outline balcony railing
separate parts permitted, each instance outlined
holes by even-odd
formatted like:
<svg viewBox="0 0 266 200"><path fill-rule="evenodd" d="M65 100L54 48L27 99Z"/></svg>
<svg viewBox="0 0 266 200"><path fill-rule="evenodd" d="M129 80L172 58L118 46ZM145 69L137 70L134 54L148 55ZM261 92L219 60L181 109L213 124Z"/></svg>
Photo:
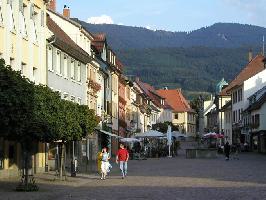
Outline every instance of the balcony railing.
<svg viewBox="0 0 266 200"><path fill-rule="evenodd" d="M93 91L96 92L100 91L101 89L101 85L99 84L95 81L91 79L90 78L88 82L88 86L90 89L91 87Z"/></svg>

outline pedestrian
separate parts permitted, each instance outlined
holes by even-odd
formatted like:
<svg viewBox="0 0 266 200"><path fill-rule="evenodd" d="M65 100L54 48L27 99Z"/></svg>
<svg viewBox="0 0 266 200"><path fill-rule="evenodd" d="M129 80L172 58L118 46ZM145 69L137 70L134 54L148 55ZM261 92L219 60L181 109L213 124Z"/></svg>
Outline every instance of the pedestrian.
<svg viewBox="0 0 266 200"><path fill-rule="evenodd" d="M224 147L224 151L226 158L227 162L229 160L230 152L230 147L229 142L226 142L225 146Z"/></svg>
<svg viewBox="0 0 266 200"><path fill-rule="evenodd" d="M127 150L124 145L124 144L121 143L120 145L120 149L118 150L116 158L116 162L117 164L119 163L122 177L123 180L127 175L127 163L129 158L129 154Z"/></svg>
<svg viewBox="0 0 266 200"><path fill-rule="evenodd" d="M110 156L108 152L107 153L107 149L105 146L102 150L102 154L101 167L101 180L105 180L106 178L107 173L110 171L110 162L109 164Z"/></svg>

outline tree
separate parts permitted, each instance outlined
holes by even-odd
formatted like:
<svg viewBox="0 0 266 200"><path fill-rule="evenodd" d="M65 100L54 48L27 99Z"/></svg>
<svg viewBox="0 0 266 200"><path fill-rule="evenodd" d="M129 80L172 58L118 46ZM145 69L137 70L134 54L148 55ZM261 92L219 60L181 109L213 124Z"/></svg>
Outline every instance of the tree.
<svg viewBox="0 0 266 200"><path fill-rule="evenodd" d="M158 130L159 132L166 133L168 129L168 125L170 125L173 132L174 131L179 131L179 126L177 125L175 125L171 122L162 122L152 125L152 129L154 130Z"/></svg>
<svg viewBox="0 0 266 200"><path fill-rule="evenodd" d="M72 102L63 100L60 97L58 93L54 92L46 86L39 85L35 85L26 78L21 76L20 72L12 70L11 66L6 66L4 61L0 59L0 130L1 128L0 136L5 139L17 141L17 142L21 143L25 162L24 166L26 170L25 179L25 186L28 191L28 170L29 152L31 152L32 144L34 142L44 142L61 141L61 165L60 176L62 179L62 173L64 164L62 159L65 152L65 143L71 141L79 140L92 132L97 125L99 120L93 111L86 106L82 106Z"/></svg>

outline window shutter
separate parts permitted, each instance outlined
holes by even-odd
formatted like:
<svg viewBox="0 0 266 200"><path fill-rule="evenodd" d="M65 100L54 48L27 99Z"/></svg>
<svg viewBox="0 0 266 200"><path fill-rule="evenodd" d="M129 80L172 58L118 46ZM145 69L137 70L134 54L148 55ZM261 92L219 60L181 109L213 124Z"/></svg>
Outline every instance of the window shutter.
<svg viewBox="0 0 266 200"><path fill-rule="evenodd" d="M10 0L7 0L7 4L10 4Z"/></svg>

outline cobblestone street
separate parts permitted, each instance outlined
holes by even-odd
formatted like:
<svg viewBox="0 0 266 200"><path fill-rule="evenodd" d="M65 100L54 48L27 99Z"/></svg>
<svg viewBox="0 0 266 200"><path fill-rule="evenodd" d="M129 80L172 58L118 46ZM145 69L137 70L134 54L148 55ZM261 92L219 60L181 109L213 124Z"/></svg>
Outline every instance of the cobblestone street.
<svg viewBox="0 0 266 200"><path fill-rule="evenodd" d="M80 175L76 178L70 178L65 182L53 181L49 179L38 177L37 181L40 188L40 192L28 193L17 193L12 191L17 184L14 182L0 182L0 199L18 199L22 200L39 199L98 199L153 199L200 200L266 200L266 177L265 172L266 160L266 156L254 154L240 154L240 160L235 160L225 161L222 156L217 159L187 159L182 155L178 157L172 158L151 159L139 161L129 161L129 176L123 181L119 175L118 166L113 163L113 169L109 178L102 182L97 176L91 175Z"/></svg>

